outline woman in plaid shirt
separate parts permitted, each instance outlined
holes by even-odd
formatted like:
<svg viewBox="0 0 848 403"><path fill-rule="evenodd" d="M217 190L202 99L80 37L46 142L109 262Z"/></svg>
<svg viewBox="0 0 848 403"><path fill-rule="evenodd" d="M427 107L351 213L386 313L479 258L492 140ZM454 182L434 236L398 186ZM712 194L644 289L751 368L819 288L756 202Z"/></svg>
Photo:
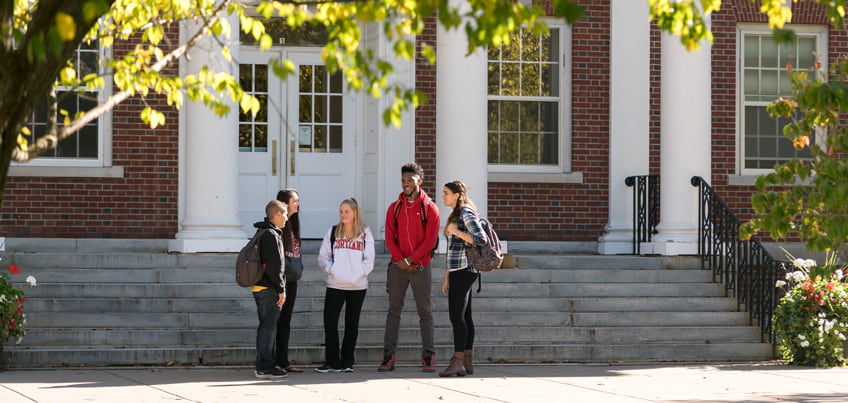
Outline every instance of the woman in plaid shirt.
<svg viewBox="0 0 848 403"><path fill-rule="evenodd" d="M465 249L466 245L484 245L488 239L482 228L473 203L468 197L466 185L460 181L453 181L445 184L442 197L445 206L452 208L444 232L447 239L446 270L442 286L442 292L449 297L449 315L453 329L454 341L454 354L448 367L438 375L444 377L455 375L462 376L473 373L472 359L474 335L474 326L472 318L471 295L471 288L479 273L468 264Z"/></svg>

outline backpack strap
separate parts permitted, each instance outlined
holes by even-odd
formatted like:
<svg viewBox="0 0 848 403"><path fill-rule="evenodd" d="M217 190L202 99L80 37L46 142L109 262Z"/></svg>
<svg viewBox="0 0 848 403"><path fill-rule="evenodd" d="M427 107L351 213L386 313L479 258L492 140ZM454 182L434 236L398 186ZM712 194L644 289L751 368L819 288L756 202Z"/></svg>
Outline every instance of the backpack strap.
<svg viewBox="0 0 848 403"><path fill-rule="evenodd" d="M334 260L334 244L336 239L335 236L337 225L333 225L330 232L330 238L331 256Z"/></svg>

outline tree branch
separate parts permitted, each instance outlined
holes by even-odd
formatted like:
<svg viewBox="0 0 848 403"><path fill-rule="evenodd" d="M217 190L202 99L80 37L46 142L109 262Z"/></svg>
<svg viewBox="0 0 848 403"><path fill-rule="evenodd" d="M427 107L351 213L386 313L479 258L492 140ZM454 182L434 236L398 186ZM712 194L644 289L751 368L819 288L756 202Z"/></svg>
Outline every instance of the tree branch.
<svg viewBox="0 0 848 403"><path fill-rule="evenodd" d="M55 104L52 112L53 130L49 130L25 151L15 146L12 155L12 160L19 162L25 162L33 159L44 152L56 146L58 142L71 136L86 125L114 108L130 96L129 91L123 90L111 96L103 103L88 111L59 130L55 130L56 126L56 115ZM215 18L203 19L204 23L198 31L184 44L180 45L150 67L152 71L159 72L164 68L184 55L200 41L209 31L211 25L220 18L222 13L232 0L224 0L214 11Z"/></svg>

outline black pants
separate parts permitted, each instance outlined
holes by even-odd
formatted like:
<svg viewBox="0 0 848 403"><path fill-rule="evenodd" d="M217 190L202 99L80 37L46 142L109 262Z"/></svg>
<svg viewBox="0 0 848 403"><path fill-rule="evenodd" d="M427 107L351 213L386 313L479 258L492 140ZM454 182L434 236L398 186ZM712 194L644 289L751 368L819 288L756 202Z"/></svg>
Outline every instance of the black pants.
<svg viewBox="0 0 848 403"><path fill-rule="evenodd" d="M325 297L324 312L325 346L326 362L329 367L338 369L353 368L355 361L354 352L357 340L360 314L367 290L343 290L331 288L327 288ZM341 350L339 348L339 338L338 323L341 311L346 303L344 333Z"/></svg>
<svg viewBox="0 0 848 403"><path fill-rule="evenodd" d="M475 335L475 330L472 315L472 295L471 290L474 282L476 281L478 274L471 271L467 269L450 272L448 279L449 317L453 328L454 344L454 352L461 352L472 349Z"/></svg>
<svg viewBox="0 0 848 403"><path fill-rule="evenodd" d="M297 281L291 282L286 282L286 299L282 307L277 324L276 342L275 349L275 358L278 366L285 368L292 365L288 358L288 349L291 327L290 325L294 306L297 295Z"/></svg>

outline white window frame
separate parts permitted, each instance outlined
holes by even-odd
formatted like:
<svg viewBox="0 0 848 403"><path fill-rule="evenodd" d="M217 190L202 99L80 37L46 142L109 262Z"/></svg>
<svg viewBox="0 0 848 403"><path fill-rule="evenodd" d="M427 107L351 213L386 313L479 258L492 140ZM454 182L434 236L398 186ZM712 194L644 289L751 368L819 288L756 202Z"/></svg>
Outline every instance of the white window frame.
<svg viewBox="0 0 848 403"><path fill-rule="evenodd" d="M772 101L752 102L746 102L744 90L745 86L744 77L744 40L746 34L771 35L772 31L767 24L737 24L737 44L736 48L737 72L737 93L736 100L737 104L736 135L736 171L745 176L754 176L773 172L773 169L755 168L745 168L745 135L744 130L746 105L768 105ZM821 71L828 71L828 26L795 24L786 27L802 35L811 35L816 37L816 51L821 67ZM824 145L824 134L816 134L816 144ZM806 66L792 66L796 68L806 69Z"/></svg>
<svg viewBox="0 0 848 403"><path fill-rule="evenodd" d="M558 165L536 165L488 164L488 172L495 175L490 176L490 181L505 182L513 180L533 182L533 175L525 174L556 174L571 173L571 89L572 85L571 70L571 26L559 20L544 19L550 29L558 29L560 49L559 96L560 100L558 122ZM541 182L582 182L582 176L556 178L550 175L539 177ZM487 89L487 100L504 100L504 97L488 95ZM511 97L507 99L515 99Z"/></svg>
<svg viewBox="0 0 848 403"><path fill-rule="evenodd" d="M112 121L113 110L109 110L98 118L98 153L97 158L85 158L37 157L25 163L13 163L13 170L9 175L18 176L33 176L32 173L37 173L35 176L114 176L110 171L104 171L104 175L99 175L93 172L77 171L66 171L62 169L48 169L53 167L60 168L104 168L112 166L112 136L113 132ZM111 74L105 74L102 61L111 55L111 48L107 49L98 46L99 50L98 55L100 59L100 73L105 82L104 88L98 89L98 103L102 103L112 95L113 80Z"/></svg>

